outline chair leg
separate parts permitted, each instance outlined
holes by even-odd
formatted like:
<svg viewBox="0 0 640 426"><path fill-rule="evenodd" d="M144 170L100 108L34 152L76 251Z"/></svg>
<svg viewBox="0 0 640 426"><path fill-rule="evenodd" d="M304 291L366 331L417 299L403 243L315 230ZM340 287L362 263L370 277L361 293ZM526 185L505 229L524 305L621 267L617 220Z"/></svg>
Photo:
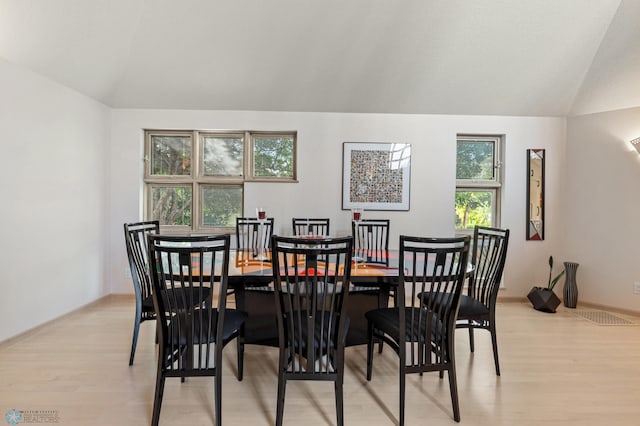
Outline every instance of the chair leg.
<svg viewBox="0 0 640 426"><path fill-rule="evenodd" d="M367 381L370 381L372 376L373 350L373 325L369 320L367 331L367 368L366 377Z"/></svg>
<svg viewBox="0 0 640 426"><path fill-rule="evenodd" d="M133 335L131 349L129 363L129 367L133 364L137 343L140 325L141 323L141 312L137 305L136 307L136 311L134 325Z"/></svg>
<svg viewBox="0 0 640 426"><path fill-rule="evenodd" d="M497 337L496 333L495 324L493 321L489 330L491 334L492 343L495 367L497 376L500 376L500 371L498 354Z"/></svg>
<svg viewBox="0 0 640 426"><path fill-rule="evenodd" d="M186 375L184 374L184 370L191 370L193 366L194 356L193 350L193 346L189 345L181 348L182 365L181 369L183 374L181 376L181 383L186 382Z"/></svg>
<svg viewBox="0 0 640 426"><path fill-rule="evenodd" d="M452 338L448 343L448 372L450 389L453 411L454 420L459 423L460 419L459 402L457 388L457 379L455 361L455 344Z"/></svg>
<svg viewBox="0 0 640 426"><path fill-rule="evenodd" d="M389 304L389 297L393 297L394 302L394 306L397 306L397 301L395 292L396 291L392 292L388 289L385 291L380 290L378 301L378 308L387 308ZM381 338L378 342L378 352L380 355L383 351L384 342Z"/></svg>
<svg viewBox="0 0 640 426"><path fill-rule="evenodd" d="M341 366L341 369L337 376L335 383L335 397L336 403L337 425L339 426L343 426L344 422L343 397L343 371Z"/></svg>
<svg viewBox="0 0 640 426"><path fill-rule="evenodd" d="M405 412L405 392L406 376L404 366L406 361L404 356L400 356L399 381L399 385L400 389L399 396L399 426L404 426Z"/></svg>
<svg viewBox="0 0 640 426"><path fill-rule="evenodd" d="M243 381L243 371L244 349L244 325L240 328L240 332L237 338L237 369L238 367L237 377L238 381Z"/></svg>
<svg viewBox="0 0 640 426"><path fill-rule="evenodd" d="M277 403L276 422L276 426L282 426L283 422L284 407L285 399L286 384L286 380L284 376L284 370L281 365L278 380Z"/></svg>
<svg viewBox="0 0 640 426"><path fill-rule="evenodd" d="M453 411L453 417L456 422L460 422L459 399L458 400L457 383L456 372L454 363L452 363L448 371L450 389Z"/></svg>
<svg viewBox="0 0 640 426"><path fill-rule="evenodd" d="M220 342L216 342L215 349L215 388L214 390L215 408L216 426L222 426L221 416L222 406L222 348L223 344L220 338Z"/></svg>
<svg viewBox="0 0 640 426"><path fill-rule="evenodd" d="M154 399L152 419L151 425L156 426L158 425L161 407L165 382L165 377L163 373L159 370L157 374L155 394Z"/></svg>
<svg viewBox="0 0 640 426"><path fill-rule="evenodd" d="M473 321L469 320L469 329L468 327L469 337L470 351L473 352L474 352L474 329L472 326L472 322Z"/></svg>

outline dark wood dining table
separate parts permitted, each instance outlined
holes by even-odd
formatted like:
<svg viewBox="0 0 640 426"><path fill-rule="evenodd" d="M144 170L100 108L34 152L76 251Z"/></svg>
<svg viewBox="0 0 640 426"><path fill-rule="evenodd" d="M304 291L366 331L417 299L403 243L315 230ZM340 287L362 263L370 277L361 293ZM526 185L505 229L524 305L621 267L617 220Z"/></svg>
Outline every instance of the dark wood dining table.
<svg viewBox="0 0 640 426"><path fill-rule="evenodd" d="M234 294L236 307L248 313L248 318L245 324L245 343L272 346L278 346L274 293L271 284L273 280L273 271L270 259L271 255L269 249L247 249L243 250L231 249L229 260L228 285ZM385 250L374 252L354 252L351 270L351 286L347 304L347 313L350 319L350 324L345 346L353 346L367 343L367 322L364 314L370 310L387 306L392 289L397 286L399 275L399 250ZM466 272L472 271L470 262ZM215 265L217 275L220 265ZM404 260L406 268L408 260Z"/></svg>
<svg viewBox="0 0 640 426"><path fill-rule="evenodd" d="M267 286L274 280L269 250L230 250L229 283L235 294L237 308L246 311L249 315L245 328L245 340L247 344L260 344L270 346L277 346L277 327L275 317L275 303L272 289ZM350 325L346 343L347 346L366 344L367 321L364 315L368 310L387 306L391 289L397 285L398 273L398 250L388 250L383 252L369 253L355 252L351 270L351 281L352 285L347 303L347 312L350 318Z"/></svg>

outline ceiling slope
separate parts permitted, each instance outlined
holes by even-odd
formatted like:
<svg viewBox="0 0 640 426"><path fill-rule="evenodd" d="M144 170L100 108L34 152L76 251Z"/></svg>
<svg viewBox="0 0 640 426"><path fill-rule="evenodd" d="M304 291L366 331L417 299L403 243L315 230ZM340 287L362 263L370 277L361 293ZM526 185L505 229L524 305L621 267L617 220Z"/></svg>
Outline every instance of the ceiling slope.
<svg viewBox="0 0 640 426"><path fill-rule="evenodd" d="M623 0L616 14L581 87L571 111L571 115L578 115L636 107L640 106L640 0Z"/></svg>
<svg viewBox="0 0 640 426"><path fill-rule="evenodd" d="M524 1L496 0L407 0L399 2L384 0L256 0L234 1L208 0L72 0L40 1L0 0L0 55L116 108L208 109L453 114L560 116L567 115L602 41L621 0L546 0Z"/></svg>

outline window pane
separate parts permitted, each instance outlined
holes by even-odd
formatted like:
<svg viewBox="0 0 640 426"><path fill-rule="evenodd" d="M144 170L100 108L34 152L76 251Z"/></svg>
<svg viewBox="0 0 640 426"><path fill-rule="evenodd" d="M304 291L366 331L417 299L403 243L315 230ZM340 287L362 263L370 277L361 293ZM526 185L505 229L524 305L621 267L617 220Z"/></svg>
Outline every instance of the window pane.
<svg viewBox="0 0 640 426"><path fill-rule="evenodd" d="M254 138L254 166L253 168L255 177L288 177L293 178L294 158L294 140L293 136L259 136Z"/></svg>
<svg viewBox="0 0 640 426"><path fill-rule="evenodd" d="M458 140L457 145L456 178L461 179L486 180L495 180L494 169L494 156L495 154L493 141L480 141Z"/></svg>
<svg viewBox="0 0 640 426"><path fill-rule="evenodd" d="M192 186L151 186L152 207L152 220L159 220L161 225L178 225L191 226L192 222Z"/></svg>
<svg viewBox="0 0 640 426"><path fill-rule="evenodd" d="M204 158L203 159L203 174L207 176L242 176L243 172L243 137L225 137L205 136L203 139Z"/></svg>
<svg viewBox="0 0 640 426"><path fill-rule="evenodd" d="M495 191L487 190L458 190L456 193L455 205L456 223L456 229L473 229L475 225L482 226L492 226L493 216L493 208L495 204Z"/></svg>
<svg viewBox="0 0 640 426"><path fill-rule="evenodd" d="M191 175L191 158L192 144L190 136L156 135L151 135L151 175Z"/></svg>
<svg viewBox="0 0 640 426"><path fill-rule="evenodd" d="M216 227L235 227L235 223L236 217L241 217L242 213L242 205L243 193L242 186L238 185L208 185L202 187L202 208L203 226Z"/></svg>

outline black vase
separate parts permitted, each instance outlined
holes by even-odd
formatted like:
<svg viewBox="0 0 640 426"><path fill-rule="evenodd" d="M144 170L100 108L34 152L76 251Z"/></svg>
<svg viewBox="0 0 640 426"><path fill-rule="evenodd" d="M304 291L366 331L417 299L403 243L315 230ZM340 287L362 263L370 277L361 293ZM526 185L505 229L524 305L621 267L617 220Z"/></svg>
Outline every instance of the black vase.
<svg viewBox="0 0 640 426"><path fill-rule="evenodd" d="M565 272L565 282L563 292L564 306L570 308L576 308L577 304L578 294L578 290L576 280L576 274L579 264L574 262L564 262Z"/></svg>

